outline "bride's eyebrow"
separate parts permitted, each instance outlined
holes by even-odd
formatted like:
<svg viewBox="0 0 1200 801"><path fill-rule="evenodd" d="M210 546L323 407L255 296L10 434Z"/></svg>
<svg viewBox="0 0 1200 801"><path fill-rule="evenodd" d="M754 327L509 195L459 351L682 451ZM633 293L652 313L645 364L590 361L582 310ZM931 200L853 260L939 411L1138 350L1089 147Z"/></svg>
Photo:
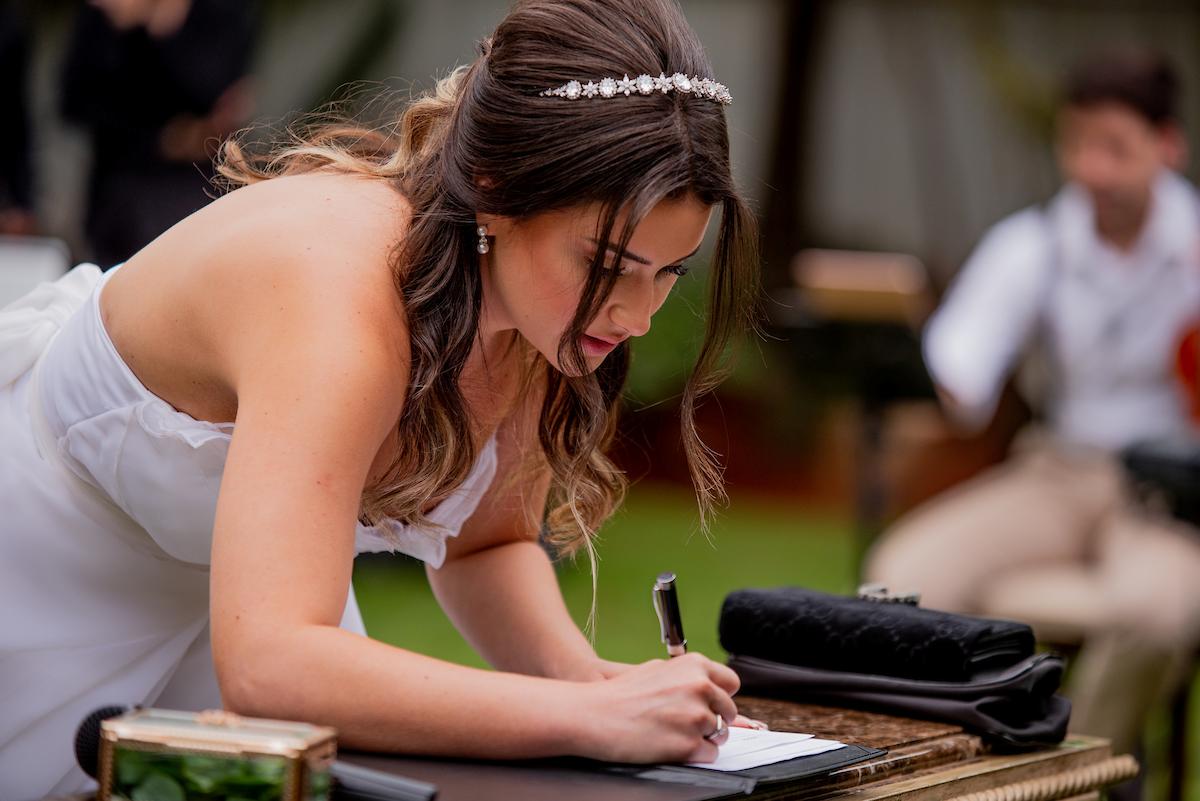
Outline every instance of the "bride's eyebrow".
<svg viewBox="0 0 1200 801"><path fill-rule="evenodd" d="M649 260L626 250L621 257L644 265L649 265L653 263ZM695 255L700 250L699 245L695 250L672 263L677 263L685 261ZM606 250L617 255L619 249L613 244L608 242ZM588 241L594 245L598 245L600 240L589 236Z"/></svg>

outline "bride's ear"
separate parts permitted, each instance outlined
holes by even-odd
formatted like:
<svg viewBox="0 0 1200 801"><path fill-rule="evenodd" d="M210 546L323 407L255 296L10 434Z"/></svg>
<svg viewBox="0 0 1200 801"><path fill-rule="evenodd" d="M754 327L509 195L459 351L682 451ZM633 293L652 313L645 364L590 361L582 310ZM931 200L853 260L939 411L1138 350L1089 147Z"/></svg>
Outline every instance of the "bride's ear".
<svg viewBox="0 0 1200 801"><path fill-rule="evenodd" d="M473 179L474 184L481 194L485 195L495 187L495 182L491 177L481 174L476 174ZM476 212L476 223L480 226L490 226L495 225L497 221L501 219L500 215L493 214L482 212Z"/></svg>

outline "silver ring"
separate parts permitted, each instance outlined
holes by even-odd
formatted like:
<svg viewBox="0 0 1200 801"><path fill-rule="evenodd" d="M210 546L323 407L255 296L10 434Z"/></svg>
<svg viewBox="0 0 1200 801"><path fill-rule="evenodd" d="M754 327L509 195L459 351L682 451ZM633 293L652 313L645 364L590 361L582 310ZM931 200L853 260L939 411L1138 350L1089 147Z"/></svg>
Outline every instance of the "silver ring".
<svg viewBox="0 0 1200 801"><path fill-rule="evenodd" d="M712 740L718 739L728 732L728 727L722 716L718 713L716 713L716 728L712 732L705 736L705 739Z"/></svg>

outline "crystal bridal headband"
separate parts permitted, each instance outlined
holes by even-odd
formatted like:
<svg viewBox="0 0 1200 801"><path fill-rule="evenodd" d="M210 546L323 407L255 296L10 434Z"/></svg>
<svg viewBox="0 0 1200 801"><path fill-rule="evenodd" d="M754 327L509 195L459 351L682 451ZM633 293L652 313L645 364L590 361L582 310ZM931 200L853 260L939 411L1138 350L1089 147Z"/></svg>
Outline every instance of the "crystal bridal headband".
<svg viewBox="0 0 1200 801"><path fill-rule="evenodd" d="M671 77L661 73L657 78L644 73L632 79L626 74L620 79L606 77L597 82L590 80L584 83L574 79L561 86L544 90L539 96L553 96L573 100L598 97L611 98L621 94L627 97L633 94L649 95L655 92L667 93L672 91L691 94L726 105L732 103L732 96L726 86L709 78L691 77L676 72Z"/></svg>

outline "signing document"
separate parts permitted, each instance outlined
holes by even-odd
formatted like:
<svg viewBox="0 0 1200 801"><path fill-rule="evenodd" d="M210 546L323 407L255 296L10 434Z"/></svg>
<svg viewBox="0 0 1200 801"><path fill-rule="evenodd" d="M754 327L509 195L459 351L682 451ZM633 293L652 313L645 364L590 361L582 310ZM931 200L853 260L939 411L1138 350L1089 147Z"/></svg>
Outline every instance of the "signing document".
<svg viewBox="0 0 1200 801"><path fill-rule="evenodd" d="M690 766L721 771L738 771L797 758L818 754L844 747L844 743L836 741L816 738L814 735L730 727L728 739L720 746L717 760L709 763L686 763Z"/></svg>

